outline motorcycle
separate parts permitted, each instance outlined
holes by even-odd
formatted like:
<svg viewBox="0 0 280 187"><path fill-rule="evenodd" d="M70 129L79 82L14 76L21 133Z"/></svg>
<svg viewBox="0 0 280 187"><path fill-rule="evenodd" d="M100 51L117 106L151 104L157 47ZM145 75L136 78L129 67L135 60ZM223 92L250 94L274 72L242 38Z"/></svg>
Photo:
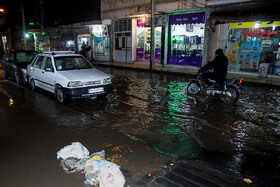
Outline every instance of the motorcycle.
<svg viewBox="0 0 280 187"><path fill-rule="evenodd" d="M224 85L217 85L215 80L213 80L209 79L209 80L211 84L208 88L202 78L202 72L199 72L196 79L190 81L188 85L187 86L187 92L188 94L197 96L204 91L207 95L220 97L223 101L231 103L235 103L238 100L241 93L241 85L243 80L241 79L226 79L223 84Z"/></svg>

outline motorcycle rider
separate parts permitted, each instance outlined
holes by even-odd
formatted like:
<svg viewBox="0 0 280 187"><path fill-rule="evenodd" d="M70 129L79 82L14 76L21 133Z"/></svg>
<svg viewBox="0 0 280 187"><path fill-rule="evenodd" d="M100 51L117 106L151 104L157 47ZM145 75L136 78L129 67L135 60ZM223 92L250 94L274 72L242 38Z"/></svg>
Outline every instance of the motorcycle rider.
<svg viewBox="0 0 280 187"><path fill-rule="evenodd" d="M208 86L208 88L211 84L209 80L209 79L214 80L215 80L218 85L222 88L224 82L227 74L228 64L228 59L224 54L222 49L217 49L215 52L215 57L212 61L200 68L199 72L203 72L203 74L202 73L202 77L204 81ZM204 72L205 71L212 69L213 67L213 72Z"/></svg>

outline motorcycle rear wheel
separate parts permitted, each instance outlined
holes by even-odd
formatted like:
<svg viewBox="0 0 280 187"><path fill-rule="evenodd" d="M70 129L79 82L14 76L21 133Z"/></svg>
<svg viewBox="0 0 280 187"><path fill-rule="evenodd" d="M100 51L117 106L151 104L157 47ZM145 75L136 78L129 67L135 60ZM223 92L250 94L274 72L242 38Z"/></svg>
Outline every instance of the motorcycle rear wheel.
<svg viewBox="0 0 280 187"><path fill-rule="evenodd" d="M188 84L187 89L187 93L190 95L196 95L196 96L200 94L201 90L201 86L200 85L196 80L193 80Z"/></svg>
<svg viewBox="0 0 280 187"><path fill-rule="evenodd" d="M228 85L227 88L228 89L223 92L225 93L221 95L221 99L226 102L232 103L236 103L239 98L239 93L238 89L231 85Z"/></svg>

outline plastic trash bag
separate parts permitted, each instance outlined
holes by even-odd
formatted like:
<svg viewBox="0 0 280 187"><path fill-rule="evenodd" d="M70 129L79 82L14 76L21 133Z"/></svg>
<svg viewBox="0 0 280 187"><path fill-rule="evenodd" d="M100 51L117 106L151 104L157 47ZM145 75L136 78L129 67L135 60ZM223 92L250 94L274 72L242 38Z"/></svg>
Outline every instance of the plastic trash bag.
<svg viewBox="0 0 280 187"><path fill-rule="evenodd" d="M100 168L100 186L109 187L114 187L118 186L119 187L124 186L125 182L125 179L118 165L115 164L107 161L103 160L103 163Z"/></svg>
<svg viewBox="0 0 280 187"><path fill-rule="evenodd" d="M66 173L72 173L76 172L83 171L85 166L86 161L89 157L89 152L81 143L77 142L74 142L70 145L66 146L58 151L57 154L57 159L61 159L61 164L63 168Z"/></svg>
<svg viewBox="0 0 280 187"><path fill-rule="evenodd" d="M125 185L125 179L121 171L117 165L108 161L104 160L96 160L90 162L86 164L84 172L85 174L86 181L83 183L93 185L97 185L107 187L116 186L120 187Z"/></svg>
<svg viewBox="0 0 280 187"><path fill-rule="evenodd" d="M99 183L100 169L101 161L99 160L95 160L97 161L93 161L86 164L85 167L84 172L86 180L83 182L86 184L93 185L97 186Z"/></svg>
<svg viewBox="0 0 280 187"><path fill-rule="evenodd" d="M58 151L57 154L57 159L63 159L63 160L68 158L71 157L79 159L81 159L89 156L89 152L87 148L82 145L82 144L78 142L74 142L70 145L66 146Z"/></svg>
<svg viewBox="0 0 280 187"><path fill-rule="evenodd" d="M105 151L96 152L90 155L88 150L81 143L77 142L73 142L72 144L64 147L57 152L57 159L61 159L62 166L64 170L68 173L83 171L86 179L83 183L97 186L99 183L99 186L106 187L116 186L120 187L125 185L125 179L118 165L105 160Z"/></svg>

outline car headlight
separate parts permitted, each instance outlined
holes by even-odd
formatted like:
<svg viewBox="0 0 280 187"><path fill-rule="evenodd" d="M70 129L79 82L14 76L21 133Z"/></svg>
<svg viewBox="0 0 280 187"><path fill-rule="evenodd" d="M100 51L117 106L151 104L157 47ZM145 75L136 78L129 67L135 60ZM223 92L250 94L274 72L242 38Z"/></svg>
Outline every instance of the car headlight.
<svg viewBox="0 0 280 187"><path fill-rule="evenodd" d="M83 82L79 81L72 81L68 83L67 86L68 87L79 87L84 85Z"/></svg>
<svg viewBox="0 0 280 187"><path fill-rule="evenodd" d="M104 84L108 84L112 83L112 79L110 78L105 78L103 82Z"/></svg>

